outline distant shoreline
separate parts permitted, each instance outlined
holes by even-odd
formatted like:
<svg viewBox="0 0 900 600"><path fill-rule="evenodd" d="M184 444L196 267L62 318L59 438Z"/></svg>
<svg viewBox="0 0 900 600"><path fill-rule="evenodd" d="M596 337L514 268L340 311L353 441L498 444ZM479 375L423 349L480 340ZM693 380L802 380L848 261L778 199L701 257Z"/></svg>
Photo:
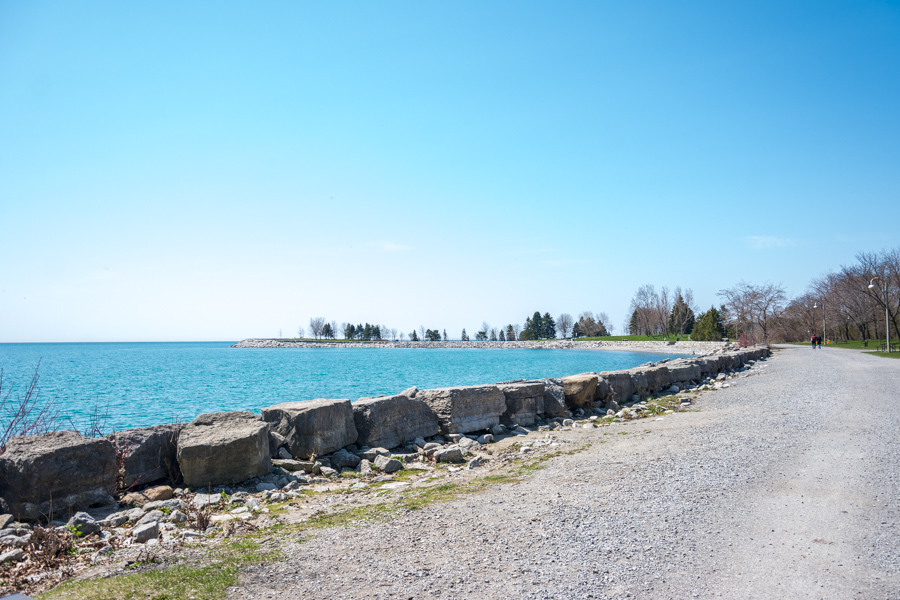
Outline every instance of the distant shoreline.
<svg viewBox="0 0 900 600"><path fill-rule="evenodd" d="M232 345L231 348L255 348L260 349L283 348L394 348L434 349L446 348L474 349L569 349L647 352L663 352L675 354L689 354L706 353L732 346L730 342L666 341L582 341L560 340L516 341L477 341L397 342L385 341L373 342L291 341L272 338L249 338Z"/></svg>

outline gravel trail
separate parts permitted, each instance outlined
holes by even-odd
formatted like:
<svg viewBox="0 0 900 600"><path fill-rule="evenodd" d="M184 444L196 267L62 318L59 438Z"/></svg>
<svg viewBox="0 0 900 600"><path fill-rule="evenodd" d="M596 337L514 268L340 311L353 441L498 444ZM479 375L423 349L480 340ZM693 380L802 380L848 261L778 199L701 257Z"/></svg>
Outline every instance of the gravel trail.
<svg viewBox="0 0 900 600"><path fill-rule="evenodd" d="M880 359L849 350L786 347L766 362L761 374L734 380L734 387L701 394L695 405L700 410L573 433L572 441L591 440L594 445L580 453L552 458L544 469L518 483L491 486L483 492L401 515L388 522L320 531L315 538L289 545L285 561L249 569L229 595L236 598L742 598L900 598L900 556L897 529L900 494L900 360Z"/></svg>

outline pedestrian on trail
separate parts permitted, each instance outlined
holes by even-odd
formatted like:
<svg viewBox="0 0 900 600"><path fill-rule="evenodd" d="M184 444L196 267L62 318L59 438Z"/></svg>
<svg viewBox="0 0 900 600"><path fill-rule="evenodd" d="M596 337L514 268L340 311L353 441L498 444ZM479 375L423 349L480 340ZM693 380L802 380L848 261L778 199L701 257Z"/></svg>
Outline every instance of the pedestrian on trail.
<svg viewBox="0 0 900 600"><path fill-rule="evenodd" d="M817 344L819 349L821 349L822 341L822 337L820 336L816 336L817 338Z"/></svg>
<svg viewBox="0 0 900 600"><path fill-rule="evenodd" d="M815 350L816 348L816 335L812 335L811 337L811 341L812 349Z"/></svg>

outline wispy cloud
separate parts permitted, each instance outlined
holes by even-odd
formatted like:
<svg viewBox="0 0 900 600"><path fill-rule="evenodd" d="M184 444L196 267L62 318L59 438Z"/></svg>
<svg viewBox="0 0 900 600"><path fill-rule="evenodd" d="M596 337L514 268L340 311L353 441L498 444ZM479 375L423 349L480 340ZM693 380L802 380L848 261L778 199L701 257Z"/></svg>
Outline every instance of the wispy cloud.
<svg viewBox="0 0 900 600"><path fill-rule="evenodd" d="M793 239L774 236L747 236L743 238L751 249L762 249L779 248L795 246L797 245L797 241Z"/></svg>
<svg viewBox="0 0 900 600"><path fill-rule="evenodd" d="M388 253L406 251L412 249L411 246L390 242L382 241L384 242L373 242L369 244L369 246L381 252Z"/></svg>

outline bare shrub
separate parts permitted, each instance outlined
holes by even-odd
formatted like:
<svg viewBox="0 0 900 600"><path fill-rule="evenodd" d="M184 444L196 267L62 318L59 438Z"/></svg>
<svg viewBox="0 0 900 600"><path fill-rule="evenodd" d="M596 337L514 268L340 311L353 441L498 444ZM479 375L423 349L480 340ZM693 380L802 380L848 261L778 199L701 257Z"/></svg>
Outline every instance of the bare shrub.
<svg viewBox="0 0 900 600"><path fill-rule="evenodd" d="M4 372L0 369L0 427L0 454L5 452L7 443L12 437L30 435L37 435L57 431L60 412L56 406L56 397L45 400L40 399L38 384L41 360L39 360L23 396L14 392L13 388L8 388L4 394Z"/></svg>

